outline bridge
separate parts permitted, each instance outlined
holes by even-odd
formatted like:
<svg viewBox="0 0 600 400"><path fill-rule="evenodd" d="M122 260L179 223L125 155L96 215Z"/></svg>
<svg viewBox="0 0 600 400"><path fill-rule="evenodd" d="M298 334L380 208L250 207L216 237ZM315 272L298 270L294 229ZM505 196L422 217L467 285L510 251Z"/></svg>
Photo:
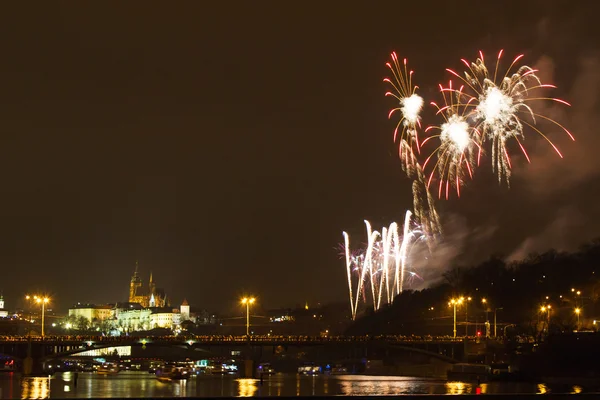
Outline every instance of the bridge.
<svg viewBox="0 0 600 400"><path fill-rule="evenodd" d="M213 345L220 344L226 345L233 344L244 344L251 343L259 345L321 345L325 343L345 343L368 342L377 341L398 344L431 343L462 343L466 340L475 342L476 338L454 338L447 336L436 337L430 336L399 336L395 335L359 336L286 336L276 335L248 336L196 335L174 336L64 336L47 336L43 337L35 336L0 336L0 345L16 345L24 343L43 343L50 346L73 345L89 346L101 343L115 346L130 345L138 343L147 343L154 342L158 343L197 344L209 344Z"/></svg>
<svg viewBox="0 0 600 400"><path fill-rule="evenodd" d="M126 346L144 349L154 347L182 348L192 351L219 352L223 355L230 355L234 351L245 354L246 358L263 359L265 354L286 351L293 348L309 350L314 354L335 354L339 357L357 359L400 351L416 353L438 359L445 362L454 362L462 360L467 344L476 342L476 338L462 338L422 336L252 336L203 336L188 335L184 336L121 336L117 337L103 336L49 336L45 337L5 336L0 338L0 353L15 359L25 374L39 373L43 367L44 362L54 358L73 356L86 351Z"/></svg>

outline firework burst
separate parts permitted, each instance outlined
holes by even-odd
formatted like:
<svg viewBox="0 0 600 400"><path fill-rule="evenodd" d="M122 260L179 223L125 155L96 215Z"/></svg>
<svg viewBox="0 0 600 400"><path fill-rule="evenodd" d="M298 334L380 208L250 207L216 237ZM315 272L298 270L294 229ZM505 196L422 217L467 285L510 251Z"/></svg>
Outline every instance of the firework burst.
<svg viewBox="0 0 600 400"><path fill-rule="evenodd" d="M462 76L450 69L446 70L461 80L467 85L464 93L461 89L460 96L468 101L463 106L470 108L470 115L474 120L477 127L482 132L481 141L491 141L492 159L492 166L498 177L499 182L505 181L509 183L512 167L507 145L511 138L515 140L529 163L530 158L523 144L525 127L530 128L545 139L559 156L563 157L556 145L536 126L538 118L549 121L562 129L574 141L573 135L564 127L556 121L543 115L536 113L532 107L532 101L549 101L556 102L569 106L567 102L558 98L546 97L540 94L540 90L556 88L550 84L543 84L536 74L538 71L526 65L519 66L519 62L523 57L522 53L514 59L504 74L499 74L499 67L503 52L502 49L498 54L492 75L486 66L483 53L479 51L479 56L474 63L470 63L464 59L461 60L467 69Z"/></svg>
<svg viewBox="0 0 600 400"><path fill-rule="evenodd" d="M416 159L414 150L420 153L420 148L418 130L421 126L421 119L420 114L422 110L424 102L423 98L416 94L418 87L413 85L412 80L413 71L407 69L407 60L403 59L403 65L401 65L395 52L391 54L392 62L385 63L392 73L392 79L386 78L383 80L392 87L392 91L387 92L385 96L390 96L394 98L398 101L397 107L390 110L388 118L392 118L393 114L399 111L401 113L401 117L397 123L394 132L394 142L398 142L399 156L402 161L403 169L410 174L409 170L415 165Z"/></svg>
<svg viewBox="0 0 600 400"><path fill-rule="evenodd" d="M468 120L469 109L474 98L465 99L463 88L453 89L452 80L447 88L439 86L445 105L441 107L434 102L430 103L437 109L437 114L442 115L444 122L439 126L429 126L425 131L439 131L438 134L431 135L424 140L422 145L434 138L439 138L440 143L424 163L424 169L436 154L436 161L428 178L427 185L429 187L437 171L439 177L438 194L440 199L445 192L445 199L449 198L450 187L453 186L456 190L458 196L460 196L460 188L467 174L472 179L476 158L478 164L481 154L481 135L477 128L471 125Z"/></svg>
<svg viewBox="0 0 600 400"><path fill-rule="evenodd" d="M402 167L408 177L413 180L412 186L413 198L413 208L415 215L428 239L434 238L442 231L433 199L429 192L421 164L417 161L417 155L420 154L421 145L418 132L421 128L421 112L423 108L424 100L417 93L418 86L413 85L412 80L413 70L408 70L406 58L401 64L395 51L391 56L391 62L386 63L392 74L392 79L388 78L383 79L393 89L385 94L394 98L397 102L396 107L390 110L388 117L392 118L395 113L400 112L401 116L395 127L393 138L398 144L398 152Z"/></svg>

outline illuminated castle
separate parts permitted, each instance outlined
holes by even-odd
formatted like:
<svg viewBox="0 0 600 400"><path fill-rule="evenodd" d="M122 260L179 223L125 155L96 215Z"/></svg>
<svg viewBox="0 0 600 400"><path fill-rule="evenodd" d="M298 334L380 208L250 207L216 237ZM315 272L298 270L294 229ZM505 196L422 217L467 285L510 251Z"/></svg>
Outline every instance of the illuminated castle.
<svg viewBox="0 0 600 400"><path fill-rule="evenodd" d="M129 303L137 303L145 307L164 307L168 305L166 295L162 289L157 289L152 276L152 272L150 275L147 291L143 289L142 281L138 273L138 263L136 262L135 271L131 279L129 293Z"/></svg>

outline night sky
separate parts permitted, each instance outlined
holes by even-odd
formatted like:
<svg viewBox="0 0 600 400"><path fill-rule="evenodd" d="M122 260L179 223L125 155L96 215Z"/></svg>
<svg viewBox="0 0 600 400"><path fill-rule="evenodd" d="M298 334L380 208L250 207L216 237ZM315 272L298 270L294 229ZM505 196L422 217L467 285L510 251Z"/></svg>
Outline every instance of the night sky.
<svg viewBox="0 0 600 400"><path fill-rule="evenodd" d="M600 235L600 209L598 205L600 60L597 7L594 2L483 2L366 2L355 8L344 2L222 2L114 3L41 2L18 9L7 3L0 5L0 144L0 261L2 276L0 285L9 309L22 306L24 293L44 291L51 295L55 306L65 309L74 302L106 303L125 300L136 259L145 281L150 272L177 305L185 296L192 305L223 312L235 311L240 295L254 293L265 308L346 300L345 266L336 249L345 229L357 240L364 237L364 218L378 228L400 220L413 203L409 180L403 175L392 139L393 123L386 118L393 101L385 96L386 63L392 50L409 59L424 98L439 100L433 88L448 77L445 67L459 68L461 56L474 61L480 48L490 56L503 47L508 58L525 52L525 63L542 69L539 76L560 86L553 94L571 102L573 107L543 106L543 111L569 127L578 140L574 144L557 128L544 129L566 155L562 161L544 141L530 134L526 141L533 163L516 156L511 187L499 186L489 166L480 169L459 200L437 202L444 224L445 242L424 274L431 283L450 265L474 263L495 253L512 260L553 247L568 251Z"/></svg>

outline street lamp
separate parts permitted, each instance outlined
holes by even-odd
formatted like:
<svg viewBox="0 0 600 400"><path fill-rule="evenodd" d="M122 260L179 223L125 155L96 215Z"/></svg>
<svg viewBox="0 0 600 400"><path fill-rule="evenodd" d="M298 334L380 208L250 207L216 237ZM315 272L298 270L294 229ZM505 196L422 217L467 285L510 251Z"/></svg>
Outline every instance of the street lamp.
<svg viewBox="0 0 600 400"><path fill-rule="evenodd" d="M472 298L471 297L467 297L465 300L465 337L468 337L468 302L472 300Z"/></svg>
<svg viewBox="0 0 600 400"><path fill-rule="evenodd" d="M27 308L29 312L29 321L30 323L32 318L31 313L31 303L32 299L30 295L26 295L25 298L26 299L28 304L27 303Z"/></svg>
<svg viewBox="0 0 600 400"><path fill-rule="evenodd" d="M250 322L249 311L250 305L254 303L256 299L252 297L248 298L246 297L241 300L241 303L246 305L247 316L246 321L246 334L249 338L249 332Z"/></svg>
<svg viewBox="0 0 600 400"><path fill-rule="evenodd" d="M579 308L575 308L575 313L577 316L577 330L579 330L580 324L580 319L581 309Z"/></svg>
<svg viewBox="0 0 600 400"><path fill-rule="evenodd" d="M457 332L456 327L457 307L459 305L463 303L464 299L464 297L459 297L461 298L454 298L450 300L449 305L454 307L454 312L453 314L454 316L453 333L453 337L456 338Z"/></svg>
<svg viewBox="0 0 600 400"><path fill-rule="evenodd" d="M488 309L487 300L486 298L482 298L481 302L485 308L486 322L488 321Z"/></svg>
<svg viewBox="0 0 600 400"><path fill-rule="evenodd" d="M503 307L499 307L494 309L494 335L495 339L497 336L497 315L496 315L498 310L503 310Z"/></svg>
<svg viewBox="0 0 600 400"><path fill-rule="evenodd" d="M41 308L42 312L41 317L41 335L43 339L44 337L44 331L45 311L45 305L49 302L49 298L47 297L43 297L34 296L35 302L41 304Z"/></svg>
<svg viewBox="0 0 600 400"><path fill-rule="evenodd" d="M547 312L548 324L548 330L549 332L550 322L550 317L551 309L551 305L546 305L548 306L542 306L541 308L541 312Z"/></svg>
<svg viewBox="0 0 600 400"><path fill-rule="evenodd" d="M485 321L484 325L485 329L485 337L488 338L489 338L490 333L489 330L489 317L488 319L489 306L488 302L486 298L482 298L481 301L483 308L484 306L485 316Z"/></svg>

